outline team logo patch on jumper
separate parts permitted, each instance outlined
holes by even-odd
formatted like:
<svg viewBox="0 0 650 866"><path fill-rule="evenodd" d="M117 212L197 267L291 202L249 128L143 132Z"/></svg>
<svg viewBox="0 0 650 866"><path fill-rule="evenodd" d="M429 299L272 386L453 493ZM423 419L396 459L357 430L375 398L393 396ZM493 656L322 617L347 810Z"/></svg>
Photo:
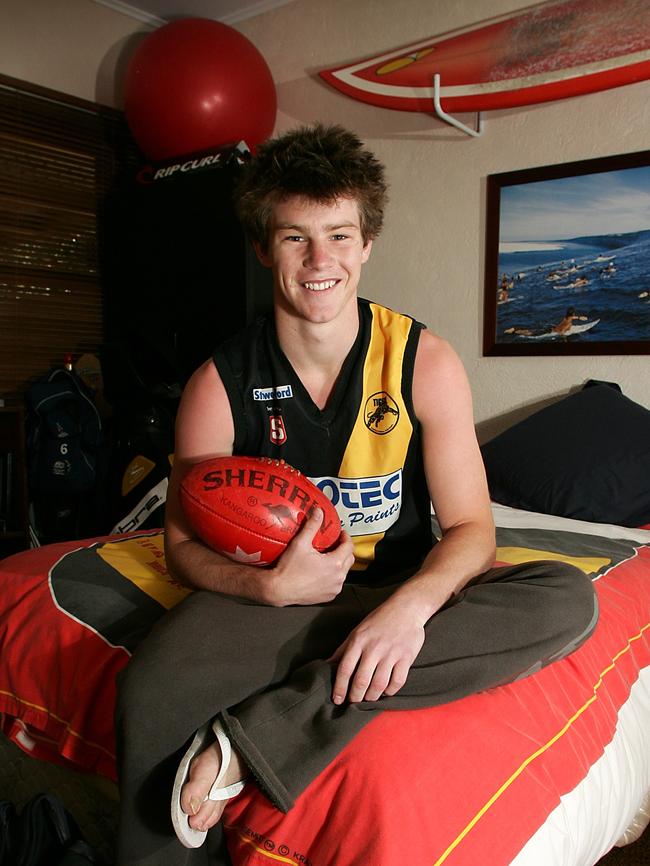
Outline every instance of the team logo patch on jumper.
<svg viewBox="0 0 650 866"><path fill-rule="evenodd" d="M323 477L310 477L311 481L331 500L341 520L342 526L352 537L385 532L399 519L402 501L402 469L393 472L382 476L351 478Z"/></svg>
<svg viewBox="0 0 650 866"><path fill-rule="evenodd" d="M293 393L291 385L281 385L281 386L266 388L253 388L253 400L265 402L276 400L291 398L293 397Z"/></svg>
<svg viewBox="0 0 650 866"><path fill-rule="evenodd" d="M367 428L378 435L385 435L395 428L399 420L400 413L399 408L395 400L386 391L379 391L370 396L366 402L364 410L365 422Z"/></svg>

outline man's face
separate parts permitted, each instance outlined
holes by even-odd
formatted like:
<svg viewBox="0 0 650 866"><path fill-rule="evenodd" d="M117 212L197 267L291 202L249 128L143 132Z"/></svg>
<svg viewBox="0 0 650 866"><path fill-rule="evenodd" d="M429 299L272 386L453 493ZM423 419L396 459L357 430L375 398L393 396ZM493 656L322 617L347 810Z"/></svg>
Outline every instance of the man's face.
<svg viewBox="0 0 650 866"><path fill-rule="evenodd" d="M333 203L320 203L303 197L295 196L276 204L270 222L268 247L267 252L257 251L261 261L273 269L275 300L281 310L315 323L332 321L353 303L356 308L357 289L362 266L370 255L372 240L364 243L361 232L358 206L355 199L344 197Z"/></svg>

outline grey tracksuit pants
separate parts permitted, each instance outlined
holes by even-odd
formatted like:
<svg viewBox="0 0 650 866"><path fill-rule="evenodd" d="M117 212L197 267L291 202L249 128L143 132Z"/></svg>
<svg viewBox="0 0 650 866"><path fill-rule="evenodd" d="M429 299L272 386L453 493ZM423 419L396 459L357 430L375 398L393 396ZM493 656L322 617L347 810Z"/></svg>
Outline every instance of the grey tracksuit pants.
<svg viewBox="0 0 650 866"><path fill-rule="evenodd" d="M116 722L122 812L116 866L196 866L215 862L216 855L208 860L210 845L188 851L176 840L169 815L172 780L188 740L200 726L219 713L234 746L239 750L264 794L282 811L290 809L295 798L366 724L382 711L431 707L522 677L571 652L591 634L597 621L596 597L588 577L572 566L550 561L493 569L474 579L427 622L424 644L401 691L394 697L338 707L331 702L334 668L327 660L359 622L391 594L395 587L371 588L347 583L336 600L324 605L273 608L206 592L194 592L162 619L138 649L119 680ZM207 834L216 841L219 830Z"/></svg>

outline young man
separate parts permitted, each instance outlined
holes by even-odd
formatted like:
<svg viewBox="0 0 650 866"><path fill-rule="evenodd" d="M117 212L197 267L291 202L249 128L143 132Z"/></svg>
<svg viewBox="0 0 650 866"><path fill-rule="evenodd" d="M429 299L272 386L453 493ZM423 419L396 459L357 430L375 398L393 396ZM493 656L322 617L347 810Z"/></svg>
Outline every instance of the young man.
<svg viewBox="0 0 650 866"><path fill-rule="evenodd" d="M462 365L450 346L411 318L357 298L360 275L381 227L386 191L382 166L354 135L336 126L300 128L264 145L248 168L239 190L239 213L263 263L274 271L274 315L222 345L188 382L178 416L175 458L167 506L166 549L169 570L195 591L160 623L136 653L121 681L117 720L123 807L118 866L207 863L203 843L207 830L218 824L227 797L238 795L247 777L282 811L378 711L434 706L524 675L573 650L594 628L597 613L591 584L581 571L554 562L494 569L494 530L483 467L474 432L470 393ZM273 568L258 568L228 560L205 547L193 534L178 504L179 481L192 464L212 456L235 453L285 459L329 492L345 527L337 548L321 555L310 544L323 514L313 514ZM431 501L443 534L436 544L431 531Z"/></svg>

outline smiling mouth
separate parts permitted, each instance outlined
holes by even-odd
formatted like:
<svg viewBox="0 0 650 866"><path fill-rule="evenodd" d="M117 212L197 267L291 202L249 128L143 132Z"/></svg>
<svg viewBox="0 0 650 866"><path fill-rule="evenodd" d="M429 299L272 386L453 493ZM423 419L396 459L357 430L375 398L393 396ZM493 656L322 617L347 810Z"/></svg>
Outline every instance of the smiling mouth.
<svg viewBox="0 0 650 866"><path fill-rule="evenodd" d="M319 292L328 289L332 288L338 281L335 279L329 279L331 280L315 281L307 281L303 283L304 287L312 291Z"/></svg>

